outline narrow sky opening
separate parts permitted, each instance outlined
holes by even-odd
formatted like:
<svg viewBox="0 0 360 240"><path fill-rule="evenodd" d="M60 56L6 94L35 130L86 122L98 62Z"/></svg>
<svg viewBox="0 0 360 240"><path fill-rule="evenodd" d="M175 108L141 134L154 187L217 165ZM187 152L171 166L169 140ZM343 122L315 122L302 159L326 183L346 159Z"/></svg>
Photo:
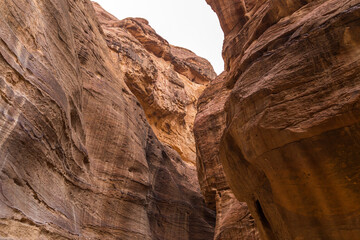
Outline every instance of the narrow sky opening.
<svg viewBox="0 0 360 240"><path fill-rule="evenodd" d="M168 40L170 44L186 48L192 51L198 55L207 59L213 66L215 71L219 74L224 70L224 64L221 55L223 39L223 34L217 17L205 0L184 0L180 1L166 0L129 0L125 1L103 0L95 0L107 11L115 16L119 19L123 19L129 17L141 17L147 19L149 23L156 31L159 35Z"/></svg>

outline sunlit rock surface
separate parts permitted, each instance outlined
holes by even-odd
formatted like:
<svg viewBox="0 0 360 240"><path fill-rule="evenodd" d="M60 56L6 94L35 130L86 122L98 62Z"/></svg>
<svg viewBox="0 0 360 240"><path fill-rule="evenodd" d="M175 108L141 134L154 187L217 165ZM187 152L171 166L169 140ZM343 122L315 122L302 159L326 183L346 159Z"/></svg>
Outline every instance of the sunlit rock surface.
<svg viewBox="0 0 360 240"><path fill-rule="evenodd" d="M194 167L184 162L175 150L159 142L147 121L141 105L124 82L132 78L124 75L103 37L109 32L104 32L96 19L92 3L86 0L81 1L51 0L46 1L28 0L0 0L0 235L1 239L37 240L44 239L213 239L214 213L205 206L198 184ZM149 64L129 65L133 72L141 71L141 66L155 68L147 74L165 71L150 63L151 57L130 54L139 49L123 46L129 54ZM208 81L212 73L211 69L201 77L190 71L194 63L190 61L186 74L194 74L194 82L187 85ZM129 58L123 51L117 56L124 61ZM140 42L133 37L128 41L135 41L134 46Z"/></svg>
<svg viewBox="0 0 360 240"><path fill-rule="evenodd" d="M145 19L137 18L128 18L120 21L105 11L98 5L94 4L97 15L103 29L107 43L112 52L113 59L131 91L136 95L144 109L149 122L158 138L163 142L173 147L180 155L184 161L195 164L196 156L195 143L192 129L195 117L197 100L209 81L214 79L216 75L210 63L206 60L197 56L189 50L171 45L151 28Z"/></svg>
<svg viewBox="0 0 360 240"><path fill-rule="evenodd" d="M221 161L230 187L239 201L247 203L261 233L262 239L332 239L357 240L360 235L360 193L359 189L360 177L360 144L360 103L360 0L304 0L273 1L265 0L258 1L250 0L207 0L219 17L225 36L223 52L227 73L224 82L230 92L225 104L226 120L225 128L219 148Z"/></svg>

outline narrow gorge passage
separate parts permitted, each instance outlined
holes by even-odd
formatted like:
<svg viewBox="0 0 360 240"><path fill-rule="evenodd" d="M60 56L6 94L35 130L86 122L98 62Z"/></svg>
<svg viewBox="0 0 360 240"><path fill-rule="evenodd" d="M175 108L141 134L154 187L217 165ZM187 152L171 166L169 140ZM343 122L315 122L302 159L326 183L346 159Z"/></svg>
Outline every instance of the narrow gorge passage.
<svg viewBox="0 0 360 240"><path fill-rule="evenodd" d="M208 61L181 47L174 46L162 37L142 18L117 19L98 4L87 0L0 0L0 239L22 240L109 239L134 240L360 240L360 234L360 133L360 0L206 0L218 17L225 37L222 51L226 69L218 76Z"/></svg>
<svg viewBox="0 0 360 240"><path fill-rule="evenodd" d="M195 55L191 51L171 45L154 31L145 19L135 18L128 18L120 21L102 9L98 4L94 4L99 21L104 31L105 38L109 47L112 51L112 57L119 65L120 70L124 75L126 84L138 99L144 110L150 125L161 142L169 145L178 152L182 160L193 166L196 163L198 177L191 176L200 182L201 191L205 198L206 205L216 212L217 220L214 239L259 239L259 235L248 209L246 203L237 201L226 182L224 173L218 158L218 146L223 128L216 125L214 119L206 115L202 121L198 121L204 114L202 109L203 101L211 106L205 114L222 108L224 96L219 93L213 100L214 94L210 96L207 91L203 94L204 89L210 85L217 84L224 79L220 76L215 80L216 74L208 61ZM195 129L195 139L193 133L195 117L198 113ZM224 124L225 119L222 115L218 125ZM215 107L212 103L221 104ZM198 142L195 150L195 140Z"/></svg>

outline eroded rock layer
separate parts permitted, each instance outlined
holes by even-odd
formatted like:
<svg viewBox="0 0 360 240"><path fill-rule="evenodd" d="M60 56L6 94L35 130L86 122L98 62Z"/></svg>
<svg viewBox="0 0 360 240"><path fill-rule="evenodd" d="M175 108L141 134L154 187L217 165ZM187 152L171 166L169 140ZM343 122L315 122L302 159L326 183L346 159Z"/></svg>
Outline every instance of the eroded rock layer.
<svg viewBox="0 0 360 240"><path fill-rule="evenodd" d="M225 103L226 124L220 147L220 157L229 185L240 202L246 201L261 233L263 239L359 239L360 233L360 178L359 147L360 113L360 0L354 0L287 0L257 0L207 0L218 15L225 34L223 53L226 65L227 74L224 81L231 93Z"/></svg>
<svg viewBox="0 0 360 240"><path fill-rule="evenodd" d="M118 70L103 36L103 31L96 19L93 7L89 1L53 0L44 1L30 0L0 0L0 194L0 239L7 239L162 239L211 239L213 235L214 216L212 211L206 208L198 186L195 169L182 161L176 151L160 143L149 125L139 102L126 85L122 74ZM127 48L129 54L137 49Z"/></svg>
<svg viewBox="0 0 360 240"><path fill-rule="evenodd" d="M209 81L215 78L216 74L208 61L197 56L189 50L171 45L151 28L145 19L137 18L128 18L120 21L110 14L104 11L98 4L94 4L97 15L104 32L105 39L112 52L112 57L129 88L137 97L144 109L149 122L160 141L173 147L180 155L184 161L195 164L196 157L195 142L192 129L195 117L197 100Z"/></svg>
<svg viewBox="0 0 360 240"><path fill-rule="evenodd" d="M226 115L224 109L224 105L230 93L225 84L224 78L228 72L223 72L207 87L199 99L198 104L198 111L194 125L194 129L197 151L197 169L199 182L206 202L208 206L216 210L216 217L215 240L227 239L240 240L255 240L259 238L253 219L245 202L240 202L235 198L226 181L224 171L219 159L219 147L222 134L225 128L226 120Z"/></svg>

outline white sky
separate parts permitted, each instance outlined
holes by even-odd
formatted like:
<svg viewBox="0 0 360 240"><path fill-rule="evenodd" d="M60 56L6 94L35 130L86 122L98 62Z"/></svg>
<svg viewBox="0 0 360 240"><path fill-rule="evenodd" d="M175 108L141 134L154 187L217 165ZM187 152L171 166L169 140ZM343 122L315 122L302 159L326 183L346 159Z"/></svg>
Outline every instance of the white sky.
<svg viewBox="0 0 360 240"><path fill-rule="evenodd" d="M224 68L221 54L223 38L223 34L217 17L205 0L127 0L95 0L107 11L114 15L119 19L123 19L127 17L141 17L147 19L149 23L156 31L159 35L168 40L170 44L186 48L192 51L198 55L209 60L218 74L222 72Z"/></svg>

